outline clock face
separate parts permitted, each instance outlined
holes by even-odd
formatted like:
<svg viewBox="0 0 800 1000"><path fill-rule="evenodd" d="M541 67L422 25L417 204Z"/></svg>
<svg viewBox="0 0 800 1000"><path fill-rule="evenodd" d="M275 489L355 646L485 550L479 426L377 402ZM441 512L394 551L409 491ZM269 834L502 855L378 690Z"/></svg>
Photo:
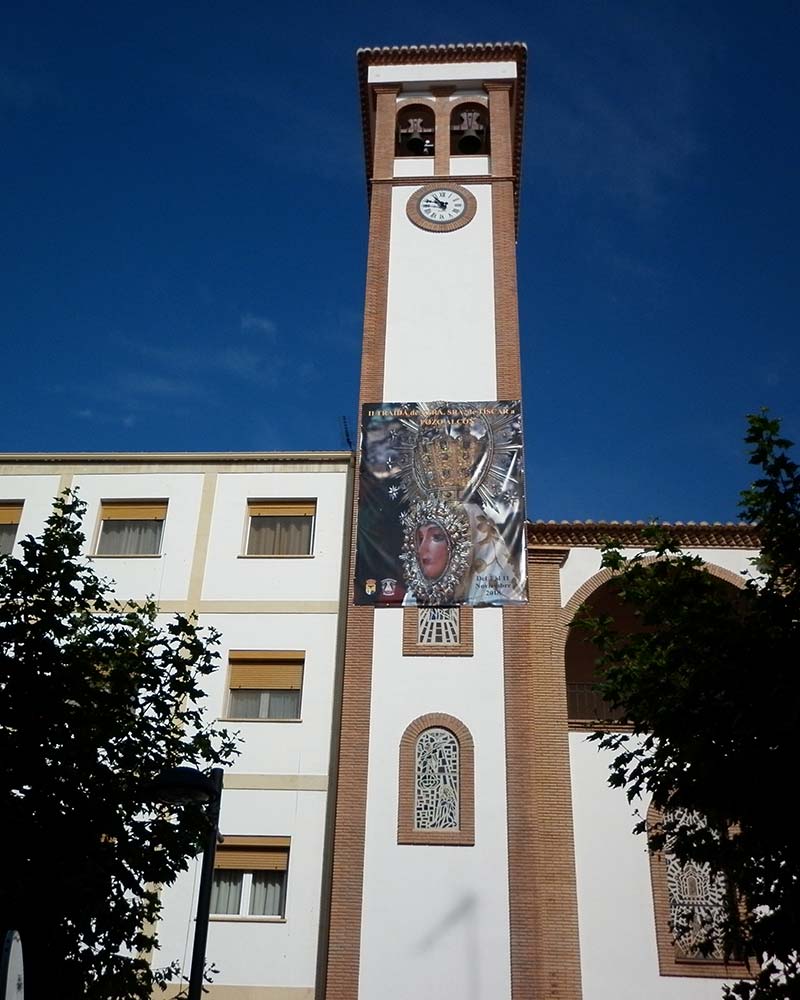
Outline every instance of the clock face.
<svg viewBox="0 0 800 1000"><path fill-rule="evenodd" d="M429 221L435 223L449 223L455 221L463 215L466 209L465 199L457 191L447 188L441 188L435 190L431 190L422 197L419 203L420 214Z"/></svg>
<svg viewBox="0 0 800 1000"><path fill-rule="evenodd" d="M475 216L477 209L477 202L474 194L460 184L449 182L443 184L431 183L416 190L409 198L406 207L406 213L410 221L420 228L431 232L448 233L466 226Z"/></svg>

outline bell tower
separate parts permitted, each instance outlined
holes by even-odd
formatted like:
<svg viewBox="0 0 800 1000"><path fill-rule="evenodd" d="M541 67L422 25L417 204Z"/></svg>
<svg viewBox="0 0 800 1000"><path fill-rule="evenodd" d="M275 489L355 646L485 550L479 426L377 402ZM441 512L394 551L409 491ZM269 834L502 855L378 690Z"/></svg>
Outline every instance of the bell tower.
<svg viewBox="0 0 800 1000"><path fill-rule="evenodd" d="M353 567L347 618L328 933L323 932L322 976L327 1000L402 1000L445 996L517 1000L544 996L572 1000L580 996L575 897L553 888L552 878L575 882L570 844L536 855L535 841L569 819L569 778L534 789L535 754L531 735L535 696L532 679L534 610L527 600L521 417L521 384L515 251L527 48L510 44L360 49L358 62L370 214L360 398L363 411L361 485L354 502ZM471 585L445 585L435 546L455 565L463 527L464 564L471 559ZM470 500L453 487L457 469L481 482ZM384 512L406 499L396 539L385 529ZM418 443L404 470L396 467L409 424ZM546 800L550 826L533 814ZM437 422L437 436L425 437L425 424ZM404 550L392 571L390 555ZM436 497L415 498L426 487ZM548 880L536 878L549 865Z"/></svg>

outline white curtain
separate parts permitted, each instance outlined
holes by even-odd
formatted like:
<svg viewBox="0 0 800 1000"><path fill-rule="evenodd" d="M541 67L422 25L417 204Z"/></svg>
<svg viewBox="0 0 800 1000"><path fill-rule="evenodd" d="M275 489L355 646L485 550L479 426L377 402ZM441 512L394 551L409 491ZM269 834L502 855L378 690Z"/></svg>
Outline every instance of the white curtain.
<svg viewBox="0 0 800 1000"><path fill-rule="evenodd" d="M98 555L155 555L159 553L163 524L163 520L145 520L109 519L102 522L101 532L97 551Z"/></svg>
<svg viewBox="0 0 800 1000"><path fill-rule="evenodd" d="M0 555L6 555L11 553L19 526L15 523L9 524L4 523L0 525Z"/></svg>
<svg viewBox="0 0 800 1000"><path fill-rule="evenodd" d="M210 912L216 914L238 914L240 910L243 874L241 871L218 869L214 872L210 906Z"/></svg>
<svg viewBox="0 0 800 1000"><path fill-rule="evenodd" d="M312 523L314 519L310 516L265 516L253 515L250 520L250 531L248 543L248 555L301 555L310 553Z"/></svg>
<svg viewBox="0 0 800 1000"><path fill-rule="evenodd" d="M260 871L253 874L249 913L253 915L282 916L282 901L285 872L281 871Z"/></svg>
<svg viewBox="0 0 800 1000"><path fill-rule="evenodd" d="M300 697L300 690L276 690L270 691L248 690L235 690L231 692L230 715L235 718L250 719L294 719L299 718Z"/></svg>

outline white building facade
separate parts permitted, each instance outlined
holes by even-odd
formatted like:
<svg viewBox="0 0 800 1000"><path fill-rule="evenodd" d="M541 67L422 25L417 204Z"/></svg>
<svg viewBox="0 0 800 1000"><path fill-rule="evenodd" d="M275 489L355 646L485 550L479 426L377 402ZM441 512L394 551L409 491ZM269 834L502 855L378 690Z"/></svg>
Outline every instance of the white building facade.
<svg viewBox="0 0 800 1000"><path fill-rule="evenodd" d="M55 493L70 484L87 500L87 550L125 598L153 594L164 612L194 610L223 634L223 667L209 682L209 711L243 732L243 754L225 777L217 878L207 956L220 970L209 1000L431 1000L447 995L472 1000L705 1000L720 995L720 979L739 971L674 952L666 925L672 889L651 863L624 796L606 786L606 764L585 736L604 712L591 691L591 663L568 627L580 603L608 601L608 574L600 567L600 546L611 535L633 553L645 544L641 524L528 524L528 604L520 607L461 607L439 624L424 609L354 605L352 583L358 504L353 455L331 454L0 457L1 508L16 537L39 531ZM361 50L359 66L371 210L360 402L521 399L515 251L526 74L525 46L505 44ZM676 525L681 542L734 588L758 541L747 525ZM419 746L438 739L443 769L452 766L456 819L441 828L420 820ZM165 891L158 961L188 960L198 869ZM114 553L123 529L110 523L136 519L163 522L156 553Z"/></svg>

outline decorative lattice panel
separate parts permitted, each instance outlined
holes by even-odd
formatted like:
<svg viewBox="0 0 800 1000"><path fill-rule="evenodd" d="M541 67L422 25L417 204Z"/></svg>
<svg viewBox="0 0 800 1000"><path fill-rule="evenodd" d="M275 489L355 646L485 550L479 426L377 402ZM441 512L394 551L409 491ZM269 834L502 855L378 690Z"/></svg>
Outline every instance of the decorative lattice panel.
<svg viewBox="0 0 800 1000"><path fill-rule="evenodd" d="M428 608L420 608L418 614L418 645L457 645L460 641L460 623L459 608L441 608L432 607Z"/></svg>
<svg viewBox="0 0 800 1000"><path fill-rule="evenodd" d="M664 852L666 862L670 925L675 937L678 954L688 958L703 958L718 960L724 959L722 928L728 904L726 880L723 875L713 872L708 863L682 862L674 854L675 836L667 836ZM680 825L704 825L703 819L696 814L681 810Z"/></svg>
<svg viewBox="0 0 800 1000"><path fill-rule="evenodd" d="M457 739L452 733L442 728L431 728L421 732L416 745L415 793L415 828L419 830L439 830L458 829L459 819L459 748Z"/></svg>

